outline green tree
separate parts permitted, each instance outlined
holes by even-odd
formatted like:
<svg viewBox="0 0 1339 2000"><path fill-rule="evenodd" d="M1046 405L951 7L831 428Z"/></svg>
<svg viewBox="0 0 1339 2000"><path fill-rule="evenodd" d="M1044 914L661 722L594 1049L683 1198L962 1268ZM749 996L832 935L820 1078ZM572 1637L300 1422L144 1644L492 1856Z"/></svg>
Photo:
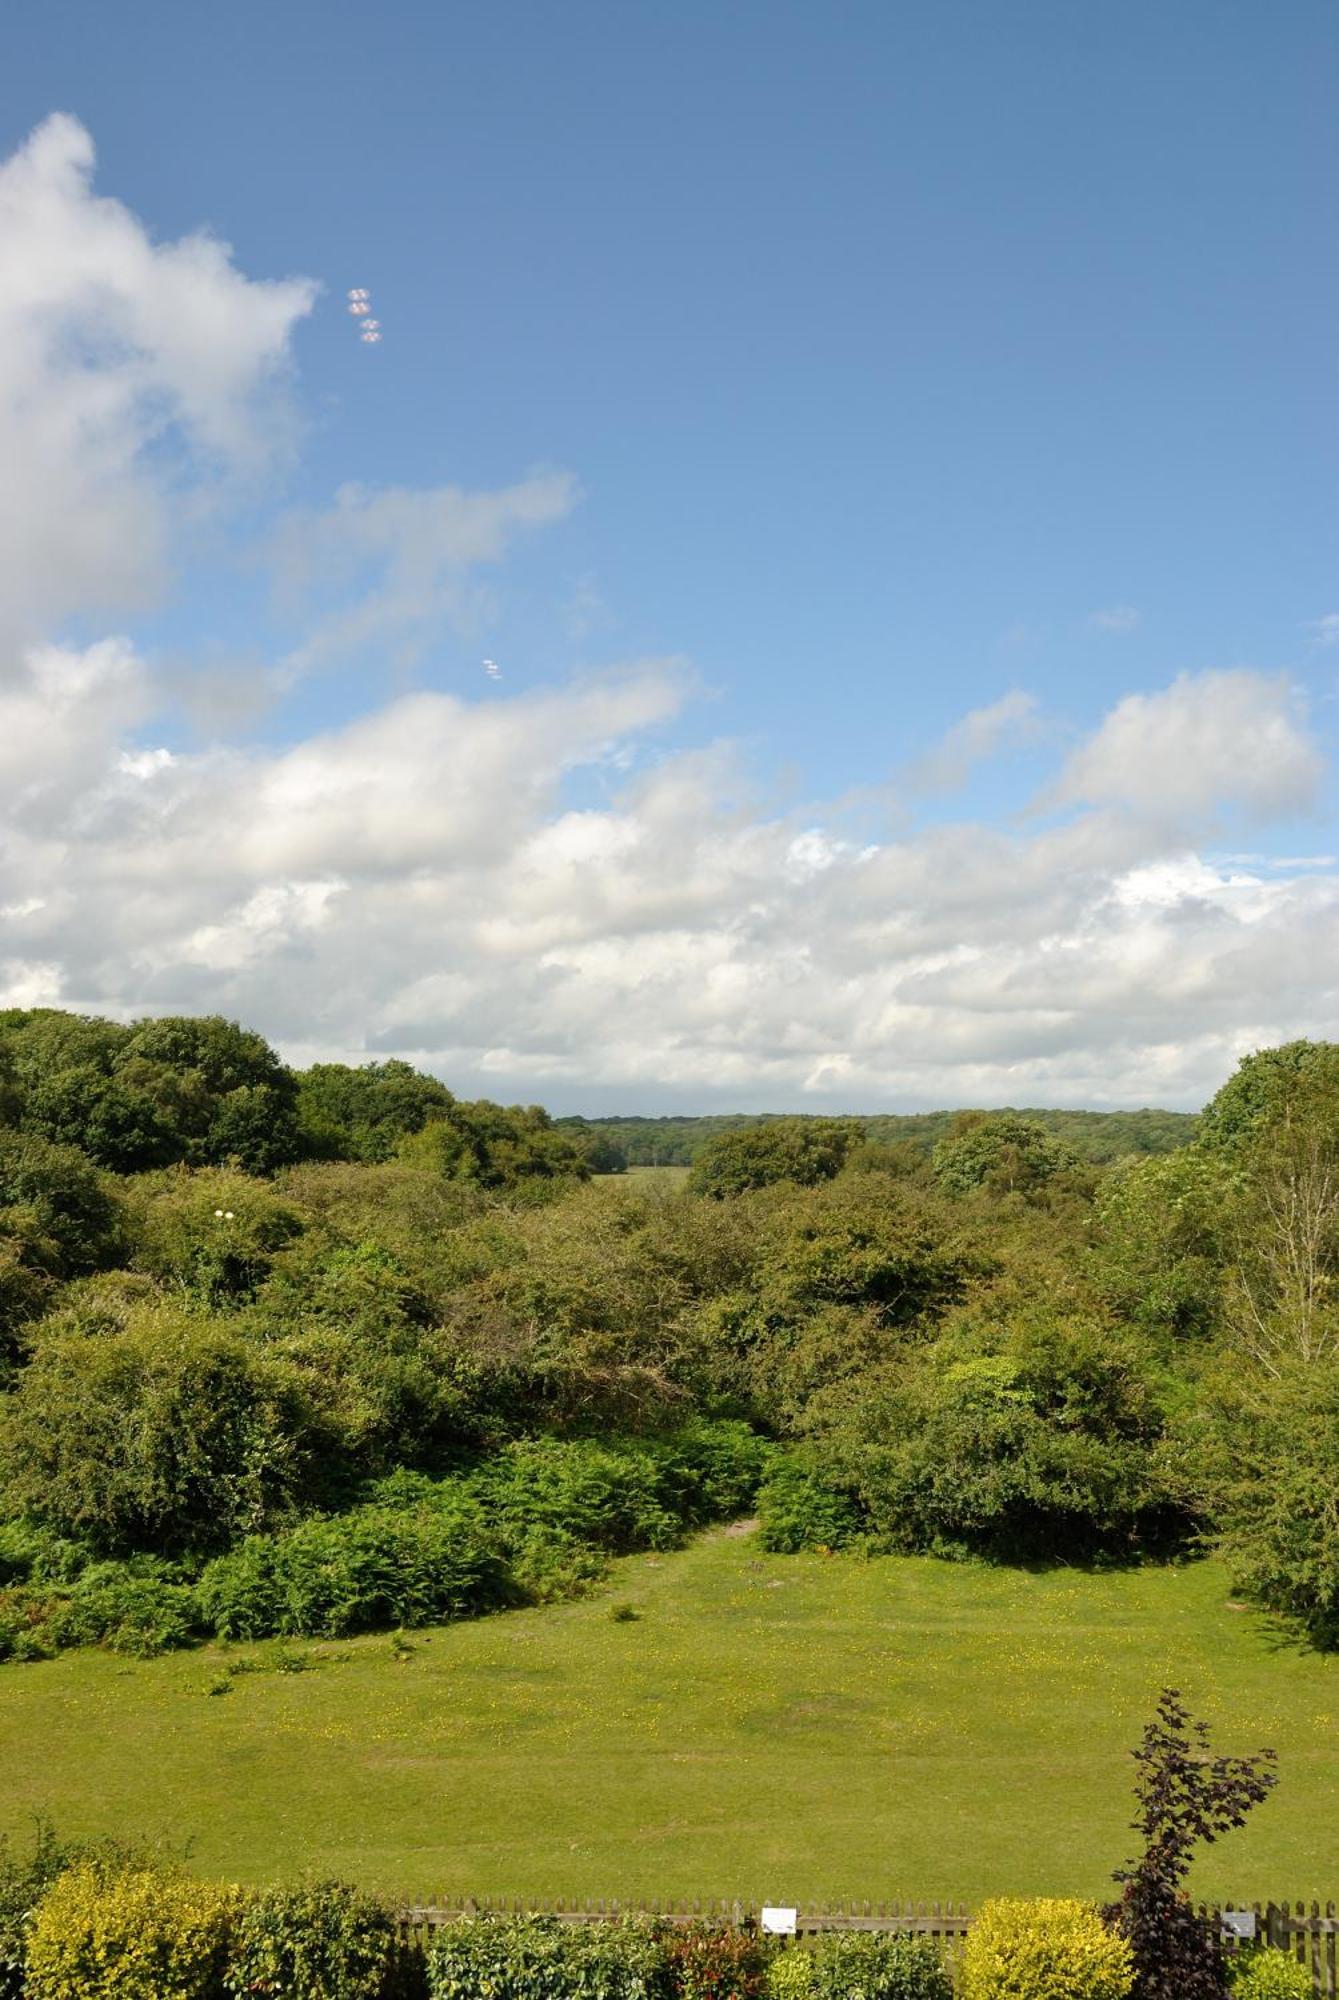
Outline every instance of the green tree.
<svg viewBox="0 0 1339 2000"><path fill-rule="evenodd" d="M858 1121L820 1118L776 1118L742 1130L722 1132L699 1152L688 1183L694 1193L720 1199L785 1182L811 1187L838 1175L851 1149L861 1141L862 1128Z"/></svg>
<svg viewBox="0 0 1339 2000"><path fill-rule="evenodd" d="M1249 1139L1258 1128L1291 1112L1303 1110L1310 1095L1319 1089L1333 1102L1339 1094L1339 1044L1301 1039L1256 1051L1242 1059L1234 1073L1205 1108L1200 1121L1200 1143L1211 1148L1233 1147Z"/></svg>
<svg viewBox="0 0 1339 2000"><path fill-rule="evenodd" d="M1042 1124L1010 1112L987 1114L966 1111L955 1118L948 1135L935 1146L932 1158L934 1178L945 1191L961 1197L982 1189L995 1194L1016 1193L1028 1196L1036 1193L1057 1176L1073 1172L1081 1163L1073 1149L1047 1132Z"/></svg>
<svg viewBox="0 0 1339 2000"><path fill-rule="evenodd" d="M298 1075L298 1116L308 1150L323 1159L389 1160L402 1139L423 1129L430 1120L448 1113L456 1099L441 1081L418 1071L404 1061L393 1059L355 1067L333 1063L316 1065Z"/></svg>

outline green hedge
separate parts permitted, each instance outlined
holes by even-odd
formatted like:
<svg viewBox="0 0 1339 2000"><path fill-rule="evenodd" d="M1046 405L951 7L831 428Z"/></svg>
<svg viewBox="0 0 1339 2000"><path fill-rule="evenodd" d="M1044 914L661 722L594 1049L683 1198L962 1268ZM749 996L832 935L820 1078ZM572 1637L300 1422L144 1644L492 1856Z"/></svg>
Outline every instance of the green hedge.
<svg viewBox="0 0 1339 2000"><path fill-rule="evenodd" d="M940 1946L930 1938L903 1933L850 1932L822 1936L811 1946L794 1946L778 1952L767 1969L768 2000L952 2000L952 1983Z"/></svg>
<svg viewBox="0 0 1339 2000"><path fill-rule="evenodd" d="M427 1951L428 1989L432 2000L671 2000L666 1953L653 1925L638 1920L568 1925L546 1916L494 1917L465 1918L444 1927L433 1939Z"/></svg>

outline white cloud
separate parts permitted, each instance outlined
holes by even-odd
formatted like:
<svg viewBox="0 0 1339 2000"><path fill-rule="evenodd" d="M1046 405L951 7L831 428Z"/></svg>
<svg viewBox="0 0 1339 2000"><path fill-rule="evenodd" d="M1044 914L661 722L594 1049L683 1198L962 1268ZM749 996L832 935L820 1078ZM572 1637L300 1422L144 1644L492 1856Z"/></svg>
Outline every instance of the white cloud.
<svg viewBox="0 0 1339 2000"><path fill-rule="evenodd" d="M1286 678L1235 668L1181 676L1168 688L1152 694L1129 694L1111 711L1096 734L1074 753L1047 799L1049 803L1123 806L1162 824L1210 828L1223 809L1234 809L1259 822L1280 820L1309 810L1323 770L1319 752L1306 731L1299 695Z"/></svg>
<svg viewBox="0 0 1339 2000"><path fill-rule="evenodd" d="M1137 608L1126 604L1120 604L1096 610L1090 613L1087 622L1091 628L1107 634L1122 635L1137 629L1141 621L1141 614Z"/></svg>
<svg viewBox="0 0 1339 2000"><path fill-rule="evenodd" d="M972 710L946 732L937 746L909 770L910 781L917 789L949 791L963 786L977 765L1036 735L1038 724L1038 705L1035 697L1025 691L1013 690L992 704Z"/></svg>
<svg viewBox="0 0 1339 2000"><path fill-rule="evenodd" d="M255 474L293 434L282 382L292 331L315 297L306 280L258 283L236 271L227 246L201 234L160 245L126 208L92 193L93 144L86 130L70 116L50 117L0 169L0 506L0 670L9 670L18 644L47 634L73 613L138 609L158 593L167 570L171 521L219 475Z"/></svg>
<svg viewBox="0 0 1339 2000"><path fill-rule="evenodd" d="M620 1092L627 1103L1133 1102L1202 1100L1253 1042L1330 1029L1339 988L1339 876L1212 860L1155 820L1123 809L1129 786L1097 782L1130 729L1123 703L1070 762L1100 799L1062 825L1014 832L962 824L858 849L813 817L774 816L736 803L737 776L722 752L667 755L603 806L567 804L563 778L677 716L687 687L679 669L653 664L561 690L476 703L418 693L286 749L158 755L134 743L143 673L126 647L38 660L4 716L5 750L35 781L4 794L0 990L115 1012L219 1008L253 1022L298 1056L398 1051L436 1067L459 1089L575 1101ZM1138 698L1156 718L1182 715L1184 688ZM65 690L55 730L33 690Z"/></svg>

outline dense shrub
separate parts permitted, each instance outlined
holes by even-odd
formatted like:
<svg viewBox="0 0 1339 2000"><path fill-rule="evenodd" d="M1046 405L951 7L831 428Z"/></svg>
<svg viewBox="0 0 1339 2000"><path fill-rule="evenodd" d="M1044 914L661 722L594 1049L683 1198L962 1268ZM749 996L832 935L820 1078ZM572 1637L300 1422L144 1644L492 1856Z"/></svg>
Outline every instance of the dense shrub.
<svg viewBox="0 0 1339 2000"><path fill-rule="evenodd" d="M108 1266L123 1247L121 1206L111 1184L77 1148L0 1128L0 1236L9 1238L28 1267L60 1278L73 1277Z"/></svg>
<svg viewBox="0 0 1339 2000"><path fill-rule="evenodd" d="M482 1917L456 1920L438 1931L427 1951L428 1982L434 2000L578 2000L670 2000L666 1952L650 1923L636 1920L565 1925L550 1917Z"/></svg>
<svg viewBox="0 0 1339 2000"><path fill-rule="evenodd" d="M59 1329L40 1339L0 1417L0 1468L11 1508L110 1553L141 1549L165 1555L224 1544L236 1534L279 1520L307 1495L313 1476L313 1429L310 1411L294 1374L216 1325L183 1312L153 1309L133 1314L123 1329L93 1337Z"/></svg>
<svg viewBox="0 0 1339 2000"><path fill-rule="evenodd" d="M861 1530L861 1517L854 1499L826 1477L819 1462L798 1453L776 1459L758 1495L759 1538L762 1546L775 1553L790 1554L812 1549L837 1549L848 1545Z"/></svg>
<svg viewBox="0 0 1339 2000"><path fill-rule="evenodd" d="M1229 1983L1234 2000L1310 2000L1314 1990L1311 1974L1305 1965L1284 1950L1262 1947L1237 1952L1230 1962Z"/></svg>
<svg viewBox="0 0 1339 2000"><path fill-rule="evenodd" d="M250 1537L205 1568L196 1592L204 1618L220 1637L250 1639L273 1635L338 1636L379 1626L414 1626L472 1615L506 1602L512 1594L506 1570L478 1508L457 1492L449 1502L411 1508L368 1506L337 1517L307 1519L285 1535Z"/></svg>
<svg viewBox="0 0 1339 2000"><path fill-rule="evenodd" d="M732 1927L694 1924L668 1932L665 1948L677 2000L759 2000L765 1990L768 1955L767 1943L755 1931Z"/></svg>
<svg viewBox="0 0 1339 2000"><path fill-rule="evenodd" d="M996 1352L947 1338L907 1360L817 1399L807 1418L830 1482L856 1495L871 1536L886 1550L1011 1560L1054 1557L1120 1558L1177 1545L1191 1526L1185 1495L1160 1447L1164 1420L1137 1345L1098 1325L1041 1312L991 1336Z"/></svg>
<svg viewBox="0 0 1339 2000"><path fill-rule="evenodd" d="M767 1969L768 2000L952 2000L952 1982L940 1948L932 1939L914 1934L856 1932L822 1935L809 1947L796 1946L779 1951Z"/></svg>
<svg viewBox="0 0 1339 2000"><path fill-rule="evenodd" d="M156 1180L144 1198L138 1221L137 1265L204 1306L218 1311L249 1300L269 1272L276 1253L302 1231L300 1215L265 1184L238 1173L207 1171L193 1174L180 1170Z"/></svg>
<svg viewBox="0 0 1339 2000"><path fill-rule="evenodd" d="M45 1623L51 1642L57 1648L100 1643L113 1651L146 1657L187 1644L200 1634L200 1613L194 1590L172 1566L151 1558L136 1558L126 1563L96 1563L83 1570L66 1593L56 1597Z"/></svg>
<svg viewBox="0 0 1339 2000"><path fill-rule="evenodd" d="M968 1932L963 1949L959 1989L961 2000L1124 2000L1132 1991L1133 1963L1130 1945L1105 1925L1095 1906L1068 1899L995 1899L984 1903Z"/></svg>
<svg viewBox="0 0 1339 2000"><path fill-rule="evenodd" d="M1273 1380L1235 1379L1225 1385L1208 1462L1219 1546L1239 1587L1295 1625L1323 1650L1339 1648L1339 1512L1334 1501L1339 1488L1339 1363L1329 1359Z"/></svg>
<svg viewBox="0 0 1339 2000"><path fill-rule="evenodd" d="M109 1870L87 1861L60 1875L41 1899L30 1922L27 1940L27 2000L221 2000L230 1933L238 1905L238 1892L170 1871L149 1869Z"/></svg>
<svg viewBox="0 0 1339 2000"><path fill-rule="evenodd" d="M399 1939L395 1919L383 1905L346 1884L321 1882L297 1887L282 1887L251 1893L242 1901L234 1922L224 1985L227 1995L244 2000L249 1996L283 1996L283 2000L380 2000L398 1963Z"/></svg>

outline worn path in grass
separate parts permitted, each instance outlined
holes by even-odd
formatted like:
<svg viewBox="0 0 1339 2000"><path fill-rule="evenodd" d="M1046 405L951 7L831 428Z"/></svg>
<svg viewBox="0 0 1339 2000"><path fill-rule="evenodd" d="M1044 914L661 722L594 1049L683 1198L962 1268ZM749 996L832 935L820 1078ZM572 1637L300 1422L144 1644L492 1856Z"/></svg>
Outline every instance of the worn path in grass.
<svg viewBox="0 0 1339 2000"><path fill-rule="evenodd" d="M135 1832L187 1841L201 1870L251 1878L330 1870L394 1893L811 1901L831 1897L977 1897L995 1891L1099 1894L1129 1845L1131 1746L1160 1684L1179 1685L1227 1750L1277 1745L1283 1774L1277 1795L1200 1870L1201 1892L1236 1897L1339 1895L1339 1665L1282 1647L1254 1613L1231 1609L1224 1575L1214 1564L1103 1575L995 1571L916 1560L763 1556L753 1537L718 1533L673 1556L621 1562L609 1590L582 1603L508 1614L415 1636L402 1662L385 1636L302 1648L314 1670L239 1676L227 1696L208 1695L225 1657L214 1649L136 1664L92 1651L0 1673L0 1826L17 1832L35 1809L69 1832ZM635 1622L610 1616L619 1601L637 1608Z"/></svg>

